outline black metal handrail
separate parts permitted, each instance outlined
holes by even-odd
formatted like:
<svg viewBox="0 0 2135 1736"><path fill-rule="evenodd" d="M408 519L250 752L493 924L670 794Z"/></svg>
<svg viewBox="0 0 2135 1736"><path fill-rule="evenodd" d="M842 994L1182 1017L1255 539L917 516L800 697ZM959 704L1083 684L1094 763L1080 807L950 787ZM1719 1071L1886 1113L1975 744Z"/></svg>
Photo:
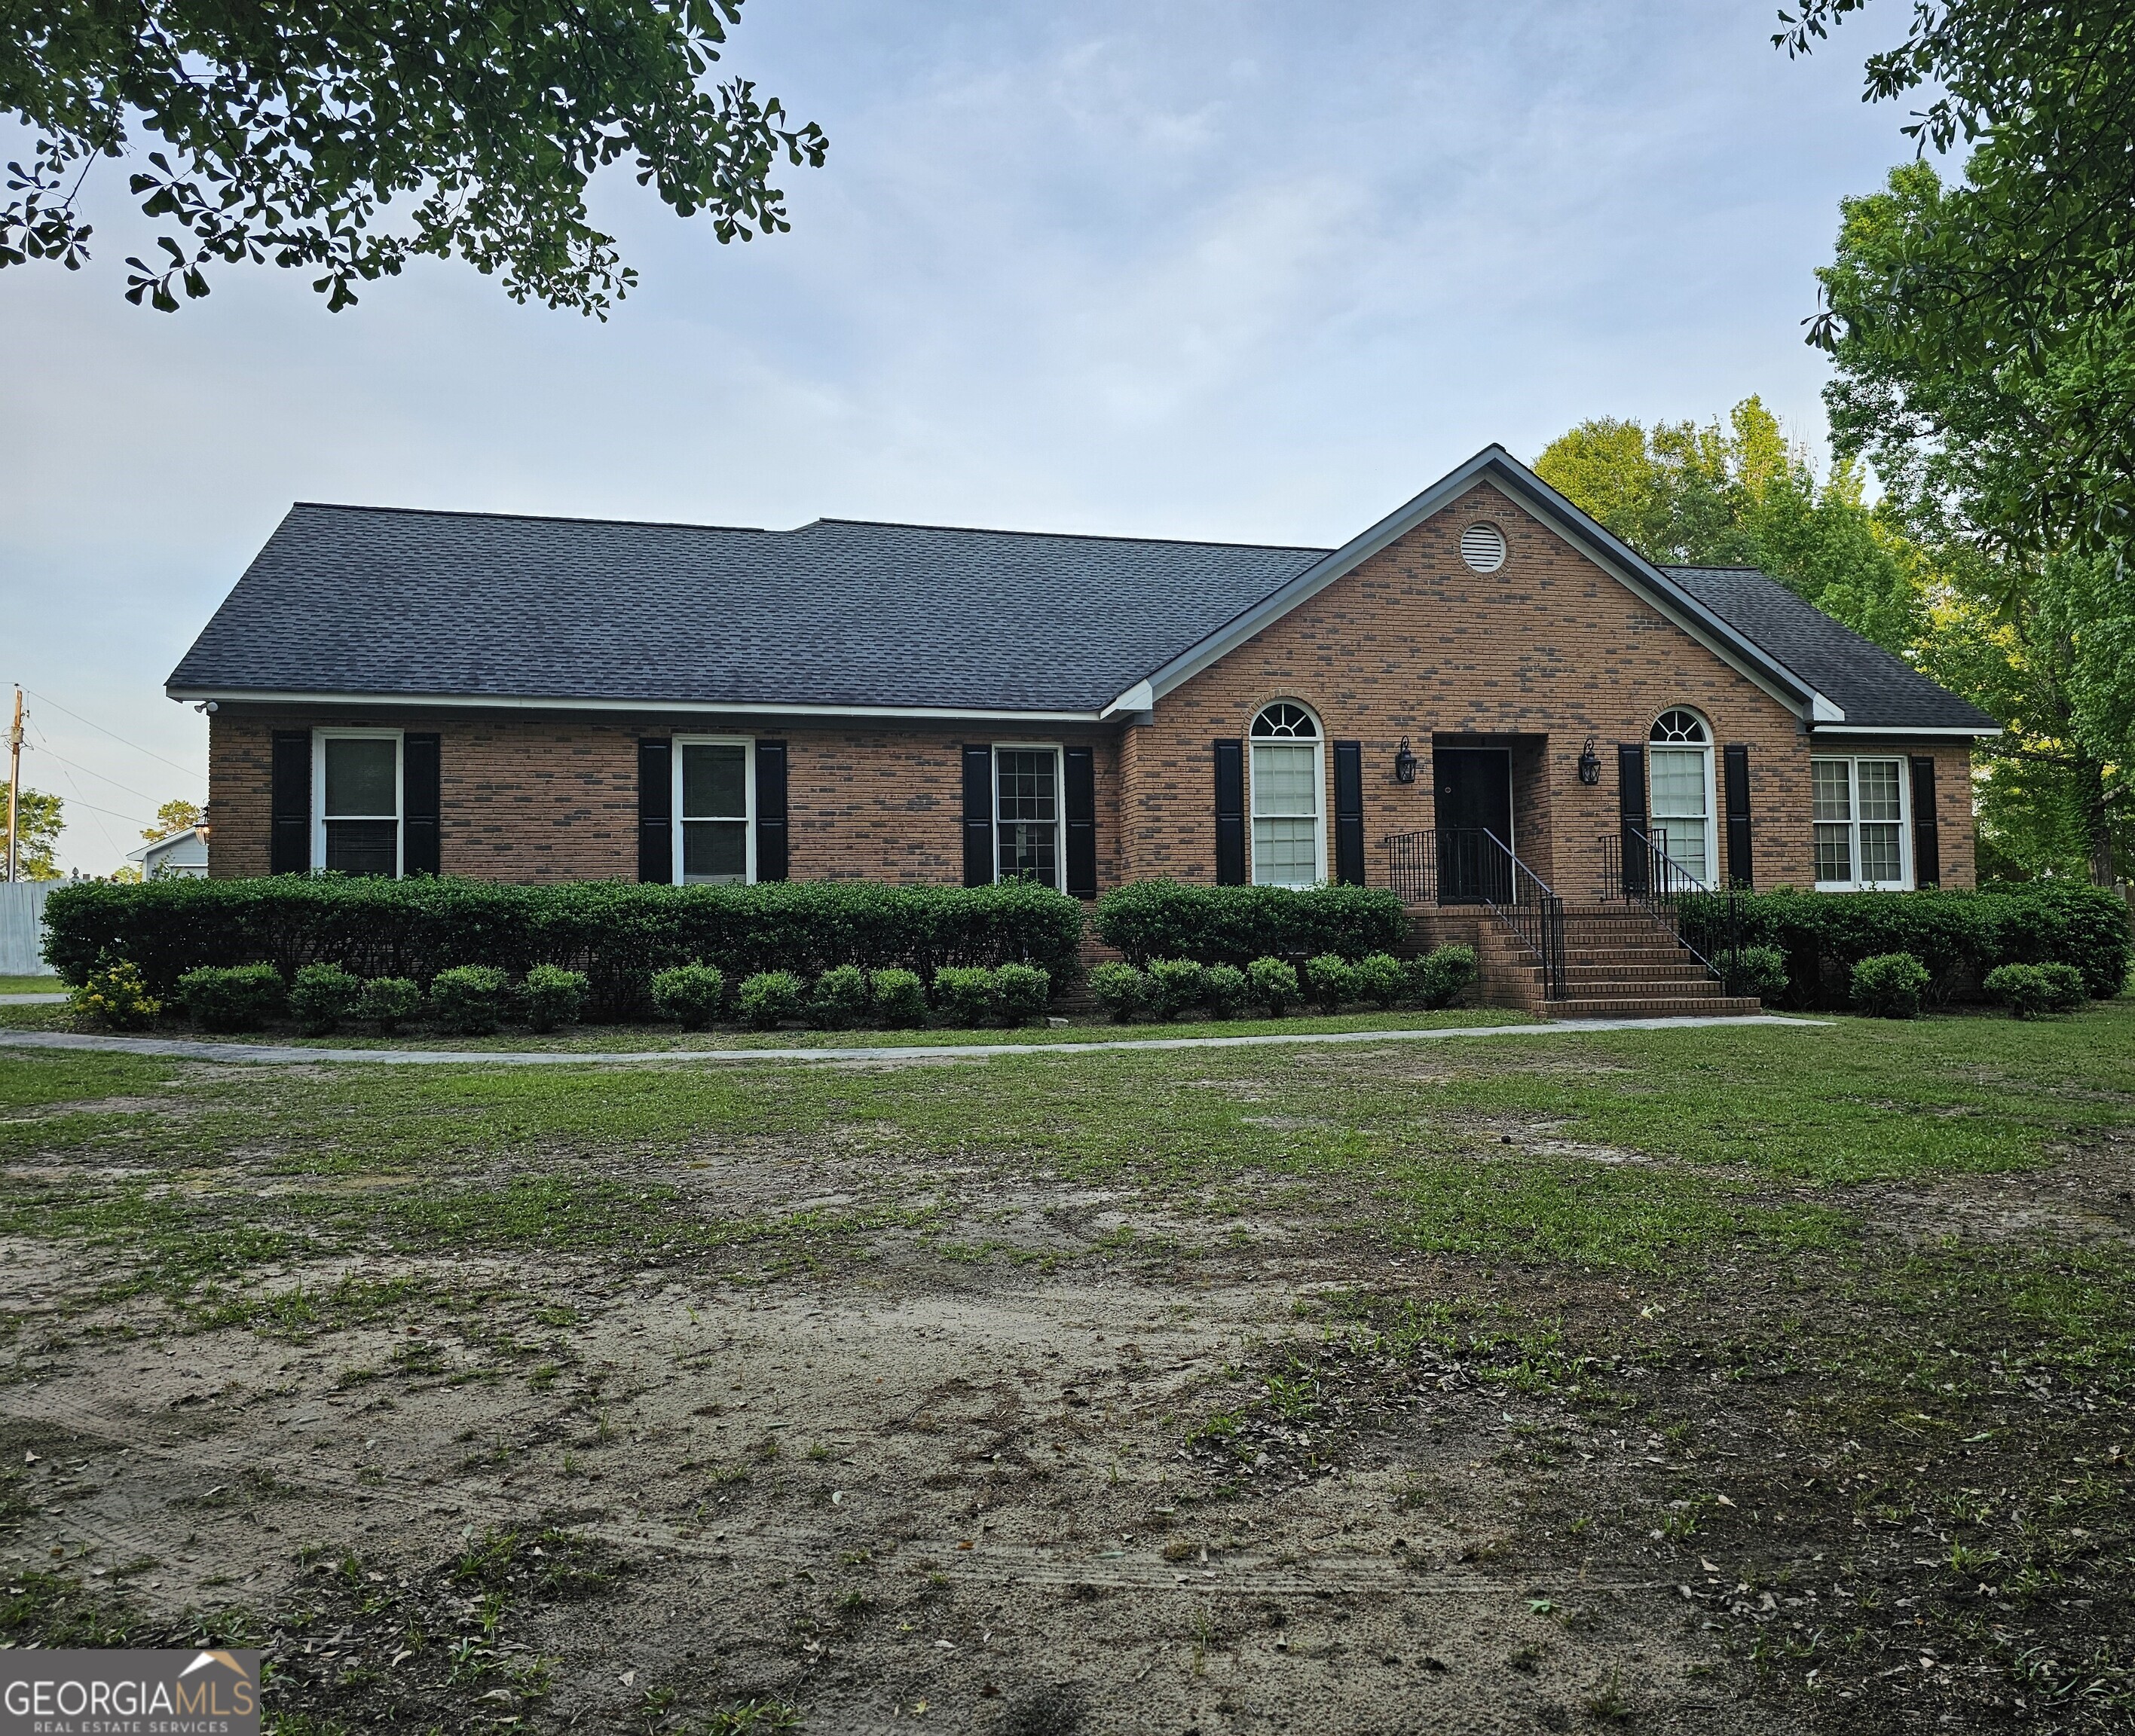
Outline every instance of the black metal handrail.
<svg viewBox="0 0 2135 1736"><path fill-rule="evenodd" d="M1733 966L1742 945L1742 925L1736 886L1711 887L1675 862L1668 852L1666 828L1645 829L1625 821L1619 835L1603 834L1603 898L1638 905L1651 912L1712 976L1724 984L1736 973ZM1698 912L1697 942L1686 931L1685 915L1691 908Z"/></svg>
<svg viewBox="0 0 2135 1736"><path fill-rule="evenodd" d="M1547 999L1564 999L1566 979L1565 921L1562 900L1493 832L1484 828L1444 828L1392 836L1384 839L1388 884L1406 904L1477 905L1489 910L1542 965Z"/></svg>
<svg viewBox="0 0 2135 1736"><path fill-rule="evenodd" d="M1545 999L1561 1000L1566 998L1566 945L1564 910L1561 898L1513 852L1510 847L1486 830L1483 834L1499 853L1494 868L1504 881L1504 898L1484 900L1490 910L1539 960L1543 970Z"/></svg>

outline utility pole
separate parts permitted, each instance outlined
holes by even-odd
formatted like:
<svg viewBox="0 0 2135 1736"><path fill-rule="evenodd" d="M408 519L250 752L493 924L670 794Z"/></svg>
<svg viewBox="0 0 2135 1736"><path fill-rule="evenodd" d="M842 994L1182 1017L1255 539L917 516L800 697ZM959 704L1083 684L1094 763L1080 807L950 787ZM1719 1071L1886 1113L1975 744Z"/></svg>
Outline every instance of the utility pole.
<svg viewBox="0 0 2135 1736"><path fill-rule="evenodd" d="M16 883L17 874L20 795L20 762L23 734L22 689L17 685L15 690L12 721L9 734L10 769L7 820L7 883Z"/></svg>

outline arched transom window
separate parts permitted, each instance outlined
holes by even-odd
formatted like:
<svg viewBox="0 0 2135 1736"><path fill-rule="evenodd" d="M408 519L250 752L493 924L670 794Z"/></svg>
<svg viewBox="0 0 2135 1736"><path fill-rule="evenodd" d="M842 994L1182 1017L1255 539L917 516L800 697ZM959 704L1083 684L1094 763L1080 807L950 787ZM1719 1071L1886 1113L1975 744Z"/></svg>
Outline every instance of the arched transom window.
<svg viewBox="0 0 2135 1736"><path fill-rule="evenodd" d="M1252 878L1255 883L1303 887L1324 880L1324 825L1320 733L1317 720L1304 708L1285 701L1266 706L1254 719L1251 728L1251 807L1252 824Z"/></svg>
<svg viewBox="0 0 2135 1736"><path fill-rule="evenodd" d="M1654 835L1685 881L1703 887L1714 884L1711 735L1703 719L1688 708L1675 708L1662 713L1652 727L1648 752L1650 819Z"/></svg>

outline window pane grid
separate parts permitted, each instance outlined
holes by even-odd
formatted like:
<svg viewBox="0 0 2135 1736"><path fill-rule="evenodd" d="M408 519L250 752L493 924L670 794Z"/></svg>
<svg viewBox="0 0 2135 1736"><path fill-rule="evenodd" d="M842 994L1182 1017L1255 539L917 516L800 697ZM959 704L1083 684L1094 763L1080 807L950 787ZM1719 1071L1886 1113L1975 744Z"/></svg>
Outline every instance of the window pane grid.
<svg viewBox="0 0 2135 1736"><path fill-rule="evenodd" d="M1297 708L1278 704L1262 713L1255 723L1251 749L1252 878L1256 883L1302 887L1316 884L1320 878L1321 820L1321 767L1316 728L1310 715Z"/></svg>
<svg viewBox="0 0 2135 1736"><path fill-rule="evenodd" d="M1903 762L1892 758L1829 758L1812 761L1813 826L1817 883L1831 885L1901 887L1905 884Z"/></svg>
<svg viewBox="0 0 2135 1736"><path fill-rule="evenodd" d="M1058 888L1060 883L1058 820L1060 816L1058 756L1053 749L997 749L995 757L996 869L999 880L1026 880Z"/></svg>

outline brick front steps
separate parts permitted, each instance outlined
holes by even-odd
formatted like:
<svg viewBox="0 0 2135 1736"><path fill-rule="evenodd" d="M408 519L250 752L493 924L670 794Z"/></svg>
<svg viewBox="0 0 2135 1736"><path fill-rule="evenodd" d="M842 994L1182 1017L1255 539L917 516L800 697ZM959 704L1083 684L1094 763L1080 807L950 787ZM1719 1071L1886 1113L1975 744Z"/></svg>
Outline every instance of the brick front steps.
<svg viewBox="0 0 2135 1736"><path fill-rule="evenodd" d="M1541 965L1505 927L1484 911L1419 910L1411 914L1412 940L1420 950L1458 942L1475 945L1481 966L1479 999L1484 1005L1515 1008L1548 1018L1564 1019L1744 1015L1762 1010L1756 998L1729 996L1663 923L1643 910L1618 907L1568 908L1566 912L1566 997L1547 999Z"/></svg>

